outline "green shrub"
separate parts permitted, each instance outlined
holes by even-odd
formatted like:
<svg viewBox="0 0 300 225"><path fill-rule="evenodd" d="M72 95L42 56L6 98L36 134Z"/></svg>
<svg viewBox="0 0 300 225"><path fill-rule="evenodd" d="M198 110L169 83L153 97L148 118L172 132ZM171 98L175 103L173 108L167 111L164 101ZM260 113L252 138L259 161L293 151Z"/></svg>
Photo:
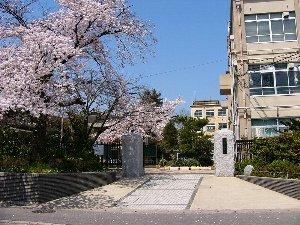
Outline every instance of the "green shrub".
<svg viewBox="0 0 300 225"><path fill-rule="evenodd" d="M159 166L163 166L162 167L167 165L168 161L165 159L161 159L158 164Z"/></svg>
<svg viewBox="0 0 300 225"><path fill-rule="evenodd" d="M91 156L91 157L87 159L79 158L75 158L71 157L64 159L57 164L57 167L59 171L64 172L87 172L92 171L94 172L103 170L103 168L100 162L99 163L99 158L95 156Z"/></svg>
<svg viewBox="0 0 300 225"><path fill-rule="evenodd" d="M60 172L55 168L54 168L47 164L42 163L39 163L29 166L27 170L26 171L26 172L31 173L53 173Z"/></svg>
<svg viewBox="0 0 300 225"><path fill-rule="evenodd" d="M200 166L200 164L196 159L190 158L181 158L177 160L172 160L167 163L168 166L177 167L181 167L185 166L189 167L194 166Z"/></svg>
<svg viewBox="0 0 300 225"><path fill-rule="evenodd" d="M235 163L235 173L241 175L245 174L244 173L244 168L248 165L252 165L254 167L253 171L255 171L263 169L265 167L264 162L260 159L256 157L252 158L254 159L245 159L240 162Z"/></svg>
<svg viewBox="0 0 300 225"><path fill-rule="evenodd" d="M260 138L255 140L251 150L252 154L256 157L262 160L267 164L271 163L275 160L286 160L295 164L300 164L300 132L285 132L276 137L264 138Z"/></svg>
<svg viewBox="0 0 300 225"><path fill-rule="evenodd" d="M243 171L246 165L250 164L250 165L254 166L253 175L258 176L281 177L300 178L300 130L294 130L281 133L280 135L275 137L261 138L255 140L251 150L253 156L253 160L246 159L241 162L236 163L235 168L237 174L243 174Z"/></svg>
<svg viewBox="0 0 300 225"><path fill-rule="evenodd" d="M13 156L9 156L5 155L6 156L1 156L0 165L0 170L4 172L26 172L29 164L28 160L23 158L18 158Z"/></svg>

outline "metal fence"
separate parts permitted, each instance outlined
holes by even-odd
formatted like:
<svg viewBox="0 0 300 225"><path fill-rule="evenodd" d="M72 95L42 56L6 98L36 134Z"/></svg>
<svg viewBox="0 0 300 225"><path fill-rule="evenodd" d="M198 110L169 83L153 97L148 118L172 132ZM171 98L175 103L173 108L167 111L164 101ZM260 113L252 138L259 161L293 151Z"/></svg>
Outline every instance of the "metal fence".
<svg viewBox="0 0 300 225"><path fill-rule="evenodd" d="M252 156L251 149L253 144L253 140L236 140L236 162L238 162L242 161L242 160L247 158L251 159L253 155Z"/></svg>
<svg viewBox="0 0 300 225"><path fill-rule="evenodd" d="M109 168L120 168L122 165L122 146L120 142L116 142L118 143L108 144L103 144L104 146L104 154L101 158L101 162L104 167ZM157 145L151 145L144 145L143 148L144 156L144 160L143 162L145 166L148 165L155 165L158 163L159 155L159 150Z"/></svg>
<svg viewBox="0 0 300 225"><path fill-rule="evenodd" d="M104 144L104 154L101 158L101 162L103 166L107 168L112 167L117 167L117 168L121 167L122 163L122 156L121 149L122 151L121 143L117 142L119 143L108 144Z"/></svg>

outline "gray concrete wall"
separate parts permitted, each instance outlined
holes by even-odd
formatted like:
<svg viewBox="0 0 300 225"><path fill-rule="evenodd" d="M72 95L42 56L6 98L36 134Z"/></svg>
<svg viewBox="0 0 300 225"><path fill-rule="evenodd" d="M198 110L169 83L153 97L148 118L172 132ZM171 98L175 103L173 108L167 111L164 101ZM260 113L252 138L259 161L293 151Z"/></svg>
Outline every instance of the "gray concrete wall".
<svg viewBox="0 0 300 225"><path fill-rule="evenodd" d="M9 173L0 173L0 201L13 205L25 205L31 202L38 202L42 203L62 197L67 196L111 183L116 180L116 172L109 172L107 173L68 173L46 174L31 174Z"/></svg>
<svg viewBox="0 0 300 225"><path fill-rule="evenodd" d="M280 193L297 199L300 200L300 180L292 179L272 178L265 177L247 176L238 175L237 177L241 179L252 183L269 189Z"/></svg>

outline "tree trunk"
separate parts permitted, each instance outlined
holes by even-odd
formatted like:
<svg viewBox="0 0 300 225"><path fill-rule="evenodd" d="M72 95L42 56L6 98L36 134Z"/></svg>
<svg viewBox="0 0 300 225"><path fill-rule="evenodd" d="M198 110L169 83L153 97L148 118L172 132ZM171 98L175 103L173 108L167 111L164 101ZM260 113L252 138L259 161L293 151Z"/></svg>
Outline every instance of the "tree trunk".
<svg viewBox="0 0 300 225"><path fill-rule="evenodd" d="M41 115L38 119L37 117L36 125L34 133L33 147L30 159L31 159L31 162L40 162L42 158L43 151L45 151L45 148L47 140L47 127L48 117L45 115Z"/></svg>

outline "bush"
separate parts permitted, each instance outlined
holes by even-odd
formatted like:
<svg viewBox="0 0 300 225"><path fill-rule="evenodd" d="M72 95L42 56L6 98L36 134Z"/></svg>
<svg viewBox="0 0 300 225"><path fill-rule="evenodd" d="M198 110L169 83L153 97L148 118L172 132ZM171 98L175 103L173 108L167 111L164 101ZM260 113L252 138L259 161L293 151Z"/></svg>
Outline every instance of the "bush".
<svg viewBox="0 0 300 225"><path fill-rule="evenodd" d="M300 130L295 130L291 131L287 131L275 137L263 138L255 139L251 151L253 158L252 160L246 159L241 162L235 164L236 174L243 174L244 167L249 164L254 165L253 175L257 176L261 176L278 177L300 178Z"/></svg>
<svg viewBox="0 0 300 225"><path fill-rule="evenodd" d="M253 172L256 171L264 169L264 162L258 158L254 158L252 159L244 159L243 161L235 163L235 173L241 175L245 174L244 173L244 168L248 165L252 165L254 167Z"/></svg>
<svg viewBox="0 0 300 225"><path fill-rule="evenodd" d="M21 172L19 173L25 172L27 171L29 163L28 160L27 160L23 158L19 158L11 156L6 156L6 155L1 157L0 166L0 170L4 172Z"/></svg>
<svg viewBox="0 0 300 225"><path fill-rule="evenodd" d="M161 159L158 164L160 164L158 165L163 167L167 165L168 161L165 159Z"/></svg>
<svg viewBox="0 0 300 225"><path fill-rule="evenodd" d="M194 166L200 166L200 164L196 159L190 158L181 158L177 160L172 160L167 163L168 166L177 167L181 167L185 166L189 167Z"/></svg>
<svg viewBox="0 0 300 225"><path fill-rule="evenodd" d="M0 145L1 149L0 153L0 157L5 156L11 156L13 157L25 159L29 157L31 150L31 142L33 138L32 133L19 130L12 129L4 126L0 128Z"/></svg>
<svg viewBox="0 0 300 225"><path fill-rule="evenodd" d="M241 162L236 163L235 166L235 173L241 175L243 175L244 171L244 168L248 165L252 165L254 168L252 174L254 176L281 178L300 178L300 165L294 164L288 161L284 160L274 160L272 163L268 164L263 163L261 160L255 159L246 159Z"/></svg>
<svg viewBox="0 0 300 225"><path fill-rule="evenodd" d="M51 167L50 165L41 163L39 163L29 166L27 170L26 171L26 172L31 173L53 173L60 172L55 168Z"/></svg>
<svg viewBox="0 0 300 225"><path fill-rule="evenodd" d="M91 156L87 159L81 158L74 158L72 157L64 159L60 162L59 162L57 166L59 171L66 172L87 172L92 171L94 172L103 170L103 168L99 161L99 158L95 156Z"/></svg>
<svg viewBox="0 0 300 225"><path fill-rule="evenodd" d="M270 164L275 160L286 160L295 164L300 164L300 132L285 132L276 137L264 138L260 138L255 140L253 145L251 151L254 156L263 160L266 164Z"/></svg>

